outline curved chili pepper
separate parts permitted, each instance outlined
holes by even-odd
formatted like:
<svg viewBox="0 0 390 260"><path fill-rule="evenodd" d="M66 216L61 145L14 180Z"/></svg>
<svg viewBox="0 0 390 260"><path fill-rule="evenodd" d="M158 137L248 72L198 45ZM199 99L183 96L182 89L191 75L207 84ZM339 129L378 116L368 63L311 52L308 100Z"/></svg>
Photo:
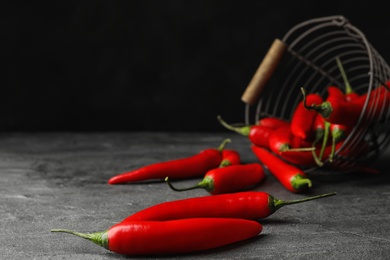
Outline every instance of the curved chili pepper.
<svg viewBox="0 0 390 260"><path fill-rule="evenodd" d="M325 101L321 103L312 103L311 102L309 106L306 101L307 99L305 90L302 88L304 106L309 110L315 111L322 115L326 121L336 124L342 124L350 126L354 126L359 118L363 107L354 102L350 102L333 97L330 97Z"/></svg>
<svg viewBox="0 0 390 260"><path fill-rule="evenodd" d="M223 167L227 166L240 164L241 159L240 158L240 154L235 150L229 149L225 149L223 150L222 151L222 160L220 164L220 167Z"/></svg>
<svg viewBox="0 0 390 260"><path fill-rule="evenodd" d="M252 150L257 157L268 169L285 188L292 192L299 192L307 188L312 186L311 180L307 178L306 174L300 169L284 161L278 157L267 150L263 148L252 145Z"/></svg>
<svg viewBox="0 0 390 260"><path fill-rule="evenodd" d="M212 218L233 218L255 220L266 218L274 213L281 208L285 206L336 195L336 193L330 193L294 200L280 200L265 192L255 191L245 191L226 194L213 195L183 199L179 200L164 202L144 209L126 218L121 222L129 222L141 220L148 221L161 221L178 219L197 218L203 217Z"/></svg>
<svg viewBox="0 0 390 260"><path fill-rule="evenodd" d="M312 127L314 120L316 116L316 111L313 111L313 109L307 109L308 103L309 106L323 102L322 97L318 94L312 93L307 95L306 99L300 102L299 103L294 111L291 121L291 130L293 134L299 137L304 140L310 139L313 135L312 131Z"/></svg>
<svg viewBox="0 0 390 260"><path fill-rule="evenodd" d="M203 179L196 185L188 188L184 188L180 189L175 187L171 184L167 177L165 180L171 189L177 191L185 191L200 188L204 189L213 195L225 193L230 193L247 189L253 187L261 182L265 177L264 169L260 164L256 163L251 163L249 164L232 165L227 167L213 169L208 172Z"/></svg>
<svg viewBox="0 0 390 260"><path fill-rule="evenodd" d="M248 137L251 143L261 146L266 147L268 146L268 139L270 135L274 130L273 128L268 127L260 125L247 125L239 127L237 127L230 125L223 120L219 115L218 119L221 124L226 128L237 133L242 135Z"/></svg>
<svg viewBox="0 0 390 260"><path fill-rule="evenodd" d="M260 126L268 127L274 129L276 129L283 126L287 126L291 124L287 121L279 118L273 117L265 117L258 120L258 124L256 125L262 125Z"/></svg>
<svg viewBox="0 0 390 260"><path fill-rule="evenodd" d="M203 150L199 153L190 157L157 163L142 167L138 169L120 174L110 178L108 182L110 184L116 184L155 179L163 179L168 176L173 179L185 179L204 176L203 175L208 171L219 166L222 160L222 151L227 143L231 140L226 138L222 143L218 149L211 148Z"/></svg>
<svg viewBox="0 0 390 260"><path fill-rule="evenodd" d="M193 219L185 219L166 221L135 221L123 223L119 223L111 227L107 231L92 233L82 233L64 229L52 229L51 232L59 232L68 233L86 239L115 253L126 255L157 255L176 254L194 252L218 247L248 239L257 236L262 230L262 225L256 221L240 219L220 218L195 218Z"/></svg>
<svg viewBox="0 0 390 260"><path fill-rule="evenodd" d="M303 151L307 150L310 151L312 150L312 147L308 147L305 145L311 145L304 140L303 140L299 137L294 135L291 130L292 129L288 126L283 126L273 131L273 132L269 137L269 143L268 147L274 152L278 154L288 151L292 149Z"/></svg>
<svg viewBox="0 0 390 260"><path fill-rule="evenodd" d="M280 155L286 160L294 164L304 166L308 166L315 165L315 161L311 152L316 149L310 143L304 143L304 141L299 137L292 134L290 127L280 127L271 134L269 138L269 149L276 154Z"/></svg>

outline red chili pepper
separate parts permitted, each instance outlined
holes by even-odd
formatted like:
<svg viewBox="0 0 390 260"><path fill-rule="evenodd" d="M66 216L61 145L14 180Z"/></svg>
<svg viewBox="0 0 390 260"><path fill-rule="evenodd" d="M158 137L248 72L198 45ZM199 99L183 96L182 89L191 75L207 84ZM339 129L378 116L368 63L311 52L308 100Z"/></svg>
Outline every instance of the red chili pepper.
<svg viewBox="0 0 390 260"><path fill-rule="evenodd" d="M62 232L71 234L86 239L115 253L126 255L155 255L178 254L200 251L215 248L248 239L257 236L262 230L262 225L256 221L240 219L220 218L195 218L193 219L186 219L166 221L135 221L123 223L119 223L111 227L107 231L92 233L82 233L64 229L53 229L52 232Z"/></svg>
<svg viewBox="0 0 390 260"><path fill-rule="evenodd" d="M218 149L206 149L195 155L190 157L157 163L142 167L138 169L117 175L109 179L108 184L116 184L155 179L163 179L168 176L173 179L185 179L204 176L203 175L208 171L219 166L222 160L222 154L221 152L224 148L227 142L231 140L225 139Z"/></svg>
<svg viewBox="0 0 390 260"><path fill-rule="evenodd" d="M278 157L267 150L263 148L252 145L252 150L259 160L260 160L285 188L292 192L299 192L307 188L312 186L311 180L307 178L306 174L300 169L284 161Z"/></svg>
<svg viewBox="0 0 390 260"><path fill-rule="evenodd" d="M313 134L312 131L312 126L316 116L316 112L311 109L307 109L307 104L311 105L316 104L323 102L323 100L321 96L317 94L312 93L312 94L307 95L306 100L299 102L299 103L294 112L291 121L291 130L293 134L299 137L304 140L307 140L311 138Z"/></svg>
<svg viewBox="0 0 390 260"><path fill-rule="evenodd" d="M329 161L332 163L335 152L336 144L347 136L351 132L352 128L351 126L347 126L338 124L330 124L330 130L332 138L332 150L329 156Z"/></svg>
<svg viewBox="0 0 390 260"><path fill-rule="evenodd" d="M297 136L293 135L290 127L280 127L271 134L269 138L269 149L276 154L280 155L286 160L294 164L304 166L308 166L315 165L315 161L312 155L311 151L315 149L310 143L305 143L302 139Z"/></svg>
<svg viewBox="0 0 390 260"><path fill-rule="evenodd" d="M333 86L328 86L327 89L328 93L328 97L333 97L337 99L343 100L347 99L346 98L345 94L341 91L339 87Z"/></svg>
<svg viewBox="0 0 390 260"><path fill-rule="evenodd" d="M226 167L213 169L208 172L203 179L196 185L188 188L184 188L180 189L175 187L171 184L167 177L165 180L168 184L170 188L176 191L185 191L199 188L203 188L210 193L214 195L219 194L226 193L230 193L240 191L253 187L261 182L265 177L264 169L260 164L256 163L233 165Z"/></svg>
<svg viewBox="0 0 390 260"><path fill-rule="evenodd" d="M380 118L383 113L387 113L388 108L389 110L390 102L390 92L386 87L382 86L381 86L377 88L371 91L371 92L364 116L364 120L370 119L377 120ZM365 102L368 95L369 94L364 94L354 101L354 103L358 104L362 106L363 106Z"/></svg>
<svg viewBox="0 0 390 260"><path fill-rule="evenodd" d="M161 221L178 219L197 218L233 218L255 220L266 218L284 206L295 204L334 195L337 193L330 193L294 200L279 200L265 192L255 191L245 191L226 194L189 198L161 203L144 209L124 219L123 222L143 220L148 221Z"/></svg>
<svg viewBox="0 0 390 260"><path fill-rule="evenodd" d="M324 138L325 132L325 119L319 114L318 113L313 124L314 137L313 146L316 146L317 143Z"/></svg>
<svg viewBox="0 0 390 260"><path fill-rule="evenodd" d="M307 100L305 91L302 87L303 98L304 98L303 102L305 107L309 110L315 111L322 115L326 121L336 124L341 124L350 126L354 126L359 118L363 107L354 102L350 102L333 97L329 97L325 102L314 104L316 103L309 103L309 106L306 101Z"/></svg>
<svg viewBox="0 0 390 260"><path fill-rule="evenodd" d="M237 127L230 125L223 120L219 115L218 119L221 124L226 128L244 136L248 137L251 143L261 146L266 147L268 146L268 139L270 135L274 130L273 128L268 127L260 125L247 125L239 127Z"/></svg>
<svg viewBox="0 0 390 260"><path fill-rule="evenodd" d="M240 160L241 161L239 153L235 150L229 149L225 149L223 150L222 151L222 160L220 164L220 167L224 167L227 166L240 164Z"/></svg>
<svg viewBox="0 0 390 260"><path fill-rule="evenodd" d="M279 118L273 117L263 117L265 118L261 118L258 122L258 125L265 126L263 127L268 127L274 129L276 129L283 126L287 126L291 124L287 121Z"/></svg>
<svg viewBox="0 0 390 260"><path fill-rule="evenodd" d="M291 130L292 129L288 126L284 126L274 130L274 131L269 137L269 143L268 147L274 152L278 154L294 149L302 151L305 151L306 147L310 152L312 149L312 147L307 147L312 145L299 137L294 135Z"/></svg>

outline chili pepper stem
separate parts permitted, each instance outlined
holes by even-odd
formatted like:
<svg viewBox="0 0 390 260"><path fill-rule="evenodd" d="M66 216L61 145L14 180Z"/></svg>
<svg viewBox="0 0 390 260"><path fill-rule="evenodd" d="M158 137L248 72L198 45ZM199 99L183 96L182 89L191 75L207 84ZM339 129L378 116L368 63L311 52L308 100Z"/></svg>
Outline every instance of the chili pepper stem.
<svg viewBox="0 0 390 260"><path fill-rule="evenodd" d="M336 61L342 77L344 82L345 88L345 93L348 94L354 93L354 92L349 82L344 69L340 59L337 55L336 57Z"/></svg>
<svg viewBox="0 0 390 260"><path fill-rule="evenodd" d="M308 105L306 101L306 90L303 88L301 88L301 90L303 97L303 104L305 108L309 110L313 110L317 112L323 116L324 118L328 118L331 114L333 110L333 109L330 103L326 101L326 102L321 103L320 105L314 104Z"/></svg>
<svg viewBox="0 0 390 260"><path fill-rule="evenodd" d="M321 149L319 156L319 160L321 161L323 157L324 152L327 144L329 135L330 127L330 123L328 121L324 121L324 132L323 141Z"/></svg>
<svg viewBox="0 0 390 260"><path fill-rule="evenodd" d="M335 192L331 193L328 193L310 197L302 198L304 199L288 200L281 200L277 199L270 195L269 198L269 207L274 211L278 210L279 209L284 206L289 205L296 204L313 200L327 197L332 196L338 194Z"/></svg>
<svg viewBox="0 0 390 260"><path fill-rule="evenodd" d="M312 184L311 180L305 177L300 174L297 174L299 175L295 175L291 180L291 183L294 189L299 190L300 190L306 186L310 188L311 186L312 188Z"/></svg>
<svg viewBox="0 0 390 260"><path fill-rule="evenodd" d="M286 149L280 152L307 152L314 151L317 149L314 147L302 147L300 148L294 148Z"/></svg>
<svg viewBox="0 0 390 260"><path fill-rule="evenodd" d="M318 166L321 167L323 166L323 164L316 154L315 151L312 151L312 154L315 161Z"/></svg>
<svg viewBox="0 0 390 260"><path fill-rule="evenodd" d="M226 121L225 122L219 114L217 117L218 120L221 124L223 126L227 129L235 132L244 136L248 136L250 131L250 126L236 127L233 126L229 124Z"/></svg>
<svg viewBox="0 0 390 260"><path fill-rule="evenodd" d="M221 151L225 148L226 144L231 142L231 140L232 139L228 138L224 140L217 149L219 151Z"/></svg>
<svg viewBox="0 0 390 260"><path fill-rule="evenodd" d="M203 188L207 190L208 191L210 191L214 189L213 181L209 178L206 177L200 182L196 185L191 187L185 188L177 188L170 182L168 176L167 178L166 176L165 181L172 190L181 192L182 191L186 191L195 189L199 188Z"/></svg>
<svg viewBox="0 0 390 260"><path fill-rule="evenodd" d="M90 233L82 233L66 229L52 229L51 232L59 232L71 234L85 239L90 241L94 243L107 249L108 249L108 240L107 233L106 231L102 232Z"/></svg>

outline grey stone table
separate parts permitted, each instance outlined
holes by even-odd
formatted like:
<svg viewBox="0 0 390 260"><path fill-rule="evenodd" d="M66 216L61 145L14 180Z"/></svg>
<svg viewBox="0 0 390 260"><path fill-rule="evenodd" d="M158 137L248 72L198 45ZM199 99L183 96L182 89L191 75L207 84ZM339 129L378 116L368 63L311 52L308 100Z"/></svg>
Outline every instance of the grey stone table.
<svg viewBox="0 0 390 260"><path fill-rule="evenodd" d="M115 133L0 133L0 223L1 227L0 246L0 259L125 259L129 258L106 250L87 241L70 235L50 232L51 228L66 228L84 232L104 230L129 215L149 206L166 201L208 195L203 189L178 193L170 190L164 182L150 182L127 185L108 185L107 180L113 175L151 163L189 156L205 148L218 146L224 138L229 137L233 140L228 146L239 151L244 163L257 161L249 148L249 144L244 137L228 133ZM270 193L280 199L294 199L306 196L330 192L338 192L336 196L282 208L268 218L260 221L264 227L263 232L255 239L212 250L194 254L165 257L184 259L390 259L390 175L387 171L390 156L387 152L374 164L383 174L343 173L311 173L314 187L308 194L294 194L287 191L270 175L255 189ZM186 180L176 185L187 186L193 184L199 180Z"/></svg>

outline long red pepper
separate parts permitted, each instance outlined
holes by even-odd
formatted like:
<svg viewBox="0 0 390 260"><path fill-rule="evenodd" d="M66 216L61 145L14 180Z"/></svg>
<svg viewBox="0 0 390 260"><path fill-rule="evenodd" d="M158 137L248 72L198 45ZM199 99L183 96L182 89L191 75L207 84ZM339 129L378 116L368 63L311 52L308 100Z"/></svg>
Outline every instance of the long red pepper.
<svg viewBox="0 0 390 260"><path fill-rule="evenodd" d="M261 146L266 147L268 146L268 139L270 135L274 130L275 129L267 126L257 125L247 125L238 127L234 126L231 125L226 122L219 116L218 117L219 122L220 122L224 127L241 135L248 137L251 143Z"/></svg>
<svg viewBox="0 0 390 260"><path fill-rule="evenodd" d="M273 176L287 189L292 192L299 192L307 188L312 186L311 180L307 178L306 174L300 169L296 167L291 164L287 163L269 151L263 148L252 145L252 150L259 160L266 166Z"/></svg>
<svg viewBox="0 0 390 260"><path fill-rule="evenodd" d="M295 109L291 119L291 130L293 134L299 137L304 140L310 139L312 136L312 125L316 116L316 112L310 109L307 109L308 103L309 105L322 103L323 101L322 97L318 94L312 93L306 96L306 100L300 101Z"/></svg>
<svg viewBox="0 0 390 260"><path fill-rule="evenodd" d="M269 144L268 148L275 153L281 156L291 163L299 165L303 165L307 166L316 164L310 151L316 149L307 143L299 137L292 134L290 127L286 127L281 127L277 129L270 135L269 140Z"/></svg>
<svg viewBox="0 0 390 260"><path fill-rule="evenodd" d="M213 169L208 172L203 179L197 185L187 188L182 188L180 189L175 187L169 182L168 178L165 179L168 184L170 188L176 191L185 191L200 188L204 189L213 195L225 193L230 193L244 190L253 187L261 182L265 177L264 168L258 163L252 163L246 164L233 165L226 167Z"/></svg>
<svg viewBox="0 0 390 260"><path fill-rule="evenodd" d="M307 148L308 151L312 150L312 147L305 146L307 145L311 146L312 145L308 142L293 134L290 128L290 126L282 126L272 132L269 137L269 148L276 153L279 153L287 151L291 149L300 149L298 150L303 151ZM263 146L261 147L265 147L267 146Z"/></svg>
<svg viewBox="0 0 390 260"><path fill-rule="evenodd" d="M322 115L326 121L336 124L342 124L352 126L354 126L359 118L363 107L354 102L349 102L345 100L342 100L332 96L327 98L327 100L321 103L308 103L306 93L302 87L303 99L303 103L306 109L310 110L315 111Z"/></svg>
<svg viewBox="0 0 390 260"><path fill-rule="evenodd" d="M287 126L291 124L287 121L276 117L271 117L267 116L269 117L264 117L258 120L257 126L258 125L262 125L260 126L268 127L274 129L276 129L282 126Z"/></svg>
<svg viewBox="0 0 390 260"><path fill-rule="evenodd" d="M284 206L301 203L334 195L337 193L330 193L293 200L280 200L265 192L257 191L245 191L234 193L197 197L165 202L151 206L125 218L122 222L143 220L148 221L154 220L161 221L178 219L197 218L233 218L255 220L266 218Z"/></svg>
<svg viewBox="0 0 390 260"><path fill-rule="evenodd" d="M52 232L60 232L69 233L88 240L113 252L125 255L155 255L178 254L200 251L219 247L248 239L257 236L262 230L262 225L256 221L240 219L220 218L194 218L166 221L134 221L123 223L119 223L111 227L107 231L91 233L82 233L64 229L53 229Z"/></svg>
<svg viewBox="0 0 390 260"><path fill-rule="evenodd" d="M218 149L211 148L203 150L199 153L190 157L157 163L145 166L138 169L111 177L108 182L110 184L117 184L142 181L146 180L159 179L163 180L167 176L173 179L185 179L204 176L203 175L208 171L219 166L222 160L222 154L221 152L224 148L227 142L230 142L230 139L225 139Z"/></svg>

